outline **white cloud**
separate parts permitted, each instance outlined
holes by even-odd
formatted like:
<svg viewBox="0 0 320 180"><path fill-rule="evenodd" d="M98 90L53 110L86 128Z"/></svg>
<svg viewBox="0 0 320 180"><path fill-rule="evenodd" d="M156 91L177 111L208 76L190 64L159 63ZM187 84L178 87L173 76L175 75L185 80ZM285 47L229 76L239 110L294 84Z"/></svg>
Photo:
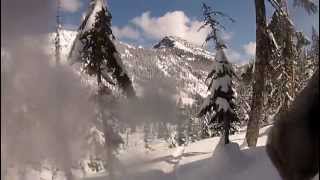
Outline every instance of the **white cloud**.
<svg viewBox="0 0 320 180"><path fill-rule="evenodd" d="M121 38L126 38L134 40L137 40L141 42L147 40L158 40L166 36L176 36L191 42L198 45L202 45L209 31L209 28L201 29L203 30L198 31L203 22L198 20L189 18L183 11L173 11L165 13L163 16L157 17L152 17L151 12L147 11L140 16L133 18L129 24L125 26L121 27L113 26L113 31L116 37ZM243 52L239 52L231 48L226 49L226 54L229 59L231 63L241 64L246 63L248 59ZM251 42L248 44L243 46L245 50L246 54L255 54L255 42ZM231 32L221 31L221 38L228 43L233 37L235 33Z"/></svg>
<svg viewBox="0 0 320 180"><path fill-rule="evenodd" d="M133 24L140 28L146 38L153 39L159 39L165 36L176 36L182 38L198 45L201 45L204 41L209 30L208 28L197 31L202 24L202 22L197 20L192 20L188 17L187 17L183 11L176 11L168 12L160 17L151 17L151 13L149 12L144 12L141 16L135 17L132 21Z"/></svg>
<svg viewBox="0 0 320 180"><path fill-rule="evenodd" d="M81 6L82 5L80 0L61 0L61 7L64 11L71 12L76 12Z"/></svg>
<svg viewBox="0 0 320 180"><path fill-rule="evenodd" d="M113 26L112 28L114 35L118 38L125 38L129 39L136 40L140 38L140 32L136 30L130 26L126 26L122 28L116 27L118 26Z"/></svg>
<svg viewBox="0 0 320 180"><path fill-rule="evenodd" d="M256 50L256 42L249 42L249 43L244 45L243 48L246 54L250 56L255 56Z"/></svg>
<svg viewBox="0 0 320 180"><path fill-rule="evenodd" d="M166 13L162 16L156 17L152 17L150 11L147 11L136 17L132 19L128 25L121 27L114 27L113 30L116 36L120 38L126 38L134 40L144 41L153 40L158 40L166 36L176 36L198 45L202 45L210 29L207 27L198 31L203 22L195 19L190 18L182 11L171 11ZM221 35L223 40L227 42L235 35L231 32L222 31Z"/></svg>
<svg viewBox="0 0 320 180"><path fill-rule="evenodd" d="M226 49L225 52L228 59L231 63L239 64L244 63L242 62L246 59L241 55L242 54L234 50L229 48L230 49Z"/></svg>
<svg viewBox="0 0 320 180"><path fill-rule="evenodd" d="M228 42L233 38L234 33L232 32L230 32L222 31L221 36L223 41Z"/></svg>

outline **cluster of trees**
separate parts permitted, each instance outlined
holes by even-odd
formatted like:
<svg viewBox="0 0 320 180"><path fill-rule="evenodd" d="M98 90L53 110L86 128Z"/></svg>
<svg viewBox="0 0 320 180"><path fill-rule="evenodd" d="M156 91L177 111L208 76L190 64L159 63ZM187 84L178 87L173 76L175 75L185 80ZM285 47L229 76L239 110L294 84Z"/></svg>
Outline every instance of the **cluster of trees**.
<svg viewBox="0 0 320 180"><path fill-rule="evenodd" d="M219 38L218 31L224 28L218 20L219 16L234 21L233 19L221 12L213 10L205 4L203 4L204 27L209 26L211 30L207 37L206 41L213 40L215 47L216 56L211 70L208 75L207 80L210 79L208 87L210 94L204 102L200 109L198 116L204 119L204 131L209 132L223 132L226 144L229 142L228 137L229 133L235 132L239 124L243 123L243 120L247 121L247 130L246 139L248 146L256 146L259 130L262 123L270 123L274 114L287 111L296 95L304 88L309 79L316 70L318 63L318 51L319 37L313 28L311 49L308 45L311 43L302 32L296 31L288 12L288 5L286 0L268 0L274 8L274 13L269 24L266 15L266 8L264 0L255 0L256 16L256 39L257 47L255 61L250 65L240 79L241 86L235 82L240 80L235 74L223 51L226 46ZM310 14L317 12L317 7L312 1L306 0L295 0L294 5L303 7ZM235 99L234 93L235 84L240 95ZM236 107L234 101L236 101L242 107Z"/></svg>
<svg viewBox="0 0 320 180"><path fill-rule="evenodd" d="M256 146L259 130L262 123L270 123L275 114L287 111L296 95L303 89L310 78L316 70L318 64L319 36L313 27L312 38L312 42L301 32L296 31L294 26L290 18L286 0L271 0L269 1L275 10L270 23L267 23L265 0L255 1L256 13L256 24L257 28L256 37L257 47L255 61L248 65L246 72L242 74L240 80L236 75L223 50L226 46L219 38L218 32L223 28L222 23L218 21L219 17L224 17L234 22L232 18L221 12L213 10L204 3L203 8L204 24L201 28L209 26L211 30L207 37L206 41L212 40L215 45L216 58L206 80L210 80L208 87L210 94L205 100L200 109L198 117L203 119L203 127L202 132L207 133L207 137L223 133L226 145L229 142L228 135L237 131L237 127L245 122L248 123L246 138L248 146ZM317 12L317 7L312 1L306 0L297 0L293 3L297 6L302 6L310 14ZM236 99L234 89L238 91L238 96ZM310 42L312 45L310 49Z"/></svg>
<svg viewBox="0 0 320 180"><path fill-rule="evenodd" d="M306 82L314 70L318 60L319 37L313 32L312 49L307 51L305 47L311 43L300 32L296 32L294 26L290 20L286 0L270 0L271 5L276 9L269 25L267 22L265 0L255 0L256 20L257 29L256 33L257 49L255 61L248 69L245 75L241 77L240 81L246 81L246 90L250 94L243 98L243 94L237 99L235 90L240 87L233 83L239 79L225 53L227 46L220 37L219 32L224 28L218 18L223 17L233 22L232 18L223 13L203 4L203 11L204 23L201 28L209 26L211 30L206 39L206 42L212 41L215 46L215 60L207 77L209 95L200 107L192 107L182 108L181 102L177 104L181 109L175 128L175 136L171 138L167 123L147 124L143 125L145 147L150 148L148 144L154 136L152 129L157 129L158 137L168 140L173 147L182 145L194 140L223 134L225 144L229 143L229 135L236 132L243 120L248 120L248 126L246 139L249 146L256 146L260 123L270 114L274 114L280 111L286 111L294 97L304 86L302 82ZM131 80L125 70L118 52L114 45L111 27L111 14L101 1L97 0L92 2L91 12L97 11L96 13L88 13L79 30L78 39L82 45L73 45L73 52L79 50L80 54L78 58L82 64L84 72L97 78L98 90L96 100L99 114L97 118L102 124L108 163L112 165L113 153L122 141L120 136L114 130L111 121L117 121L110 109L112 109L104 96L113 96L108 87L117 85L127 97L135 97L134 91ZM309 14L316 12L317 8L310 0L296 0L294 4L303 6ZM241 102L247 107L242 108L236 107L236 101ZM90 18L94 14L94 24ZM109 172L112 172L112 167L108 167ZM310 70L309 76L305 73Z"/></svg>
<svg viewBox="0 0 320 180"><path fill-rule="evenodd" d="M256 145L259 131L259 125L262 121L265 115L263 112L269 112L265 109L266 99L266 90L270 95L268 100L276 100L270 104L278 103L272 107L279 107L279 110L273 110L274 112L279 111L286 111L297 92L303 87L297 87L301 79L307 79L303 74L299 77L295 72L295 68L299 67L296 62L302 58L294 52L300 50L305 44L305 40L301 35L301 33L295 31L294 27L290 19L286 0L270 0L271 5L276 9L269 25L267 22L266 13L266 6L264 0L255 0L256 18L256 56L254 68L252 87L253 87L251 108L246 137L247 142L250 147ZM303 6L308 13L314 13L317 11L317 7L311 0L295 0L295 4ZM292 40L296 38L296 43ZM308 61L305 59L301 61Z"/></svg>

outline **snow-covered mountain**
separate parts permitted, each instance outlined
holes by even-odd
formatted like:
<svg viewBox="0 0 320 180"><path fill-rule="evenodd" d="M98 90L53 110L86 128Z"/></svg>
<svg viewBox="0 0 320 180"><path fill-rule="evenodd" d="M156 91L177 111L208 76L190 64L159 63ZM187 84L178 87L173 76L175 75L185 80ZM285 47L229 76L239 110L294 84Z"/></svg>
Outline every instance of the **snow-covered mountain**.
<svg viewBox="0 0 320 180"><path fill-rule="evenodd" d="M199 107L202 103L204 98L208 95L207 87L205 80L214 60L214 54L204 49L178 37L167 36L150 48L137 47L117 40L115 40L115 44L121 56L125 68L133 82L133 86L138 96L143 96L151 91L157 91L164 94L164 96L173 96L176 102L183 106L196 105ZM61 35L62 59L68 65L67 58L71 49L72 43L76 37L77 33L76 31L68 30L61 30ZM79 64L75 64L74 67L76 73L80 75L91 87L96 88L96 79L80 72ZM247 87L241 84L238 80L235 84L235 88L240 94L249 94L241 91L247 91ZM246 65L234 65L236 73L240 77L246 68ZM241 107L239 111L241 119L247 118L247 108ZM244 97L236 99L236 104L240 104L247 103L248 98ZM49 39L53 42L54 40L55 34L51 34ZM54 43L50 43L52 44L52 52L54 52ZM118 94L119 90L115 88L115 92ZM196 110L193 106L192 110Z"/></svg>
<svg viewBox="0 0 320 180"><path fill-rule="evenodd" d="M214 59L214 53L210 52L179 37L167 36L150 48L137 47L120 41L115 40L116 46L121 55L122 60L129 75L133 82L133 85L139 97L146 91L145 87L155 84L164 90L170 90L176 97L177 102L180 98L181 103L185 105L192 105L194 102L201 103L203 98L208 95L207 86L205 83L205 79L211 67L212 62ZM73 41L76 38L77 32L73 30L61 30L61 45L62 49L61 53L66 63ZM242 73L244 66L235 65L236 72ZM52 34L49 36L51 42L53 42L56 34ZM54 52L54 43L52 43L51 52ZM81 74L84 78L85 74ZM94 82L90 82L90 84L94 84ZM88 76L86 79L90 79Z"/></svg>
<svg viewBox="0 0 320 180"><path fill-rule="evenodd" d="M210 65L214 58L213 54L182 39L175 37L166 37L152 48L148 48L136 47L123 42L117 41L115 43L120 54L126 69L133 81L135 90L136 90L138 95L142 95L146 85L154 83L165 88L173 89L177 99L181 100L183 104L191 104L195 102L197 98L204 98L207 94L207 87L204 81L207 74L210 68ZM71 30L61 30L61 43L62 51L61 53L66 63L67 57L77 33ZM54 41L55 34L50 34L50 40Z"/></svg>
<svg viewBox="0 0 320 180"><path fill-rule="evenodd" d="M204 49L203 48L193 44L181 38L172 36L165 36L160 42L155 45L154 46L155 49L171 48L183 51L183 52L188 54L189 53L196 56L201 56L205 57L209 59L213 59L214 58L214 54Z"/></svg>

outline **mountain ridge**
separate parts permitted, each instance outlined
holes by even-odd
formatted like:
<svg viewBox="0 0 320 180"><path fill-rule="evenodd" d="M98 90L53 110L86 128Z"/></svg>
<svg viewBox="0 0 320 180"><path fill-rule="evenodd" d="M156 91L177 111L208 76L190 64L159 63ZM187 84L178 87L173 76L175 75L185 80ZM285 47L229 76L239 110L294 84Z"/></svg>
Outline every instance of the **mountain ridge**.
<svg viewBox="0 0 320 180"><path fill-rule="evenodd" d="M145 84L155 80L164 81L157 85L169 86L175 90L175 94L176 100L180 99L183 105L191 105L199 102L208 95L207 87L205 80L210 69L212 60L214 62L214 54L200 47L180 38L171 36L166 36L161 40L152 48L143 48L140 46L137 47L121 41L114 41L123 61L123 63L131 78L138 95L142 96L145 88ZM67 30L61 30L61 44L62 50L61 54L67 63L67 58L73 42L77 34L77 31ZM78 66L77 70L86 80L90 79L95 80L92 78L88 77L82 73L81 74ZM54 33L49 36L50 40L54 40L55 35ZM95 82L88 82L92 85ZM54 46L50 47L53 51Z"/></svg>

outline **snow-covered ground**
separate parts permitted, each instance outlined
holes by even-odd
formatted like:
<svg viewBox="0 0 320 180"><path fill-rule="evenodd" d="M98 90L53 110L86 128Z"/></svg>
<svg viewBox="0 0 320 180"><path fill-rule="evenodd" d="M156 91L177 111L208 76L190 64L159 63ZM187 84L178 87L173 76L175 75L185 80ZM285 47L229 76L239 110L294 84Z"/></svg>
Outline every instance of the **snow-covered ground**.
<svg viewBox="0 0 320 180"><path fill-rule="evenodd" d="M281 180L275 168L274 168L265 151L265 145L270 125L261 129L257 147L248 149L245 143L244 145L245 130L241 130L239 134L233 135L229 139L233 142L226 146L222 144L219 137L203 140L184 146L172 149L165 148L165 146L159 146L156 150L146 152L146 149L132 149L122 152L119 156L119 162L115 164L117 180L258 180ZM36 171L32 170L26 175L26 180L51 180L52 176L49 170ZM85 178L81 172L74 172L79 175L78 180L107 180L105 173L97 174L87 174ZM56 180L64 180L61 174L57 176ZM12 175L10 180L16 180Z"/></svg>
<svg viewBox="0 0 320 180"><path fill-rule="evenodd" d="M260 129L260 134L256 148L248 148L244 142L245 134L245 129L241 130L238 134L230 136L232 143L228 145L221 144L219 137L202 140L185 146L169 149L164 146L158 146L156 150L147 152L145 149L132 149L122 152L119 157L119 161L115 163L116 175L116 180L281 180L277 171L272 164L265 151L265 145L269 131L272 126L267 126ZM52 180L52 175L49 170L42 170L42 172L31 170L27 175L25 180ZM83 173L79 171L74 173L79 175L76 180L108 180L107 176L103 173L97 174L88 173L84 178ZM54 180L64 180L63 174L59 173ZM15 176L11 176L9 180L16 180ZM319 174L312 179L319 179Z"/></svg>
<svg viewBox="0 0 320 180"><path fill-rule="evenodd" d="M117 168L119 170L118 174L121 180L129 179L134 180L217 180L280 180L280 178L275 168L274 168L265 151L265 144L267 139L267 135L270 125L261 129L257 147L248 149L245 143L244 145L245 129L238 134L231 136L230 139L233 143L225 146L221 143L219 137L208 139L193 143L185 147L180 147L173 149L164 149L151 152L146 154L144 150L138 151L132 151L122 155L120 159L122 166ZM100 180L105 179L105 177L101 178L97 177L88 179L93 180Z"/></svg>

